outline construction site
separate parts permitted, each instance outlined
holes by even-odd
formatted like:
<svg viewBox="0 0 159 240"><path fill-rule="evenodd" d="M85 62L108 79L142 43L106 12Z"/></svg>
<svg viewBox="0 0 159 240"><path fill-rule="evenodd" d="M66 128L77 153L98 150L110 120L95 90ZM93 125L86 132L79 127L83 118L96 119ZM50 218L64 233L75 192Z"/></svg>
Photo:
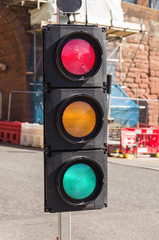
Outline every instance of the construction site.
<svg viewBox="0 0 159 240"><path fill-rule="evenodd" d="M19 0L0 0L0 181L1 185L0 192L0 239L5 240L108 240L159 240L159 190L158 186L159 178L159 31L159 0Z"/></svg>

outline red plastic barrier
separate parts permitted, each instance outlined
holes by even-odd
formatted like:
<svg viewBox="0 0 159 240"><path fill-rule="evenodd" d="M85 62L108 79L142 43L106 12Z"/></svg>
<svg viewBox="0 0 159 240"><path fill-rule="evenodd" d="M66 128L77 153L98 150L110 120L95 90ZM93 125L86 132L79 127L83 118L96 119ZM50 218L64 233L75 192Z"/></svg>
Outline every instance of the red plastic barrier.
<svg viewBox="0 0 159 240"><path fill-rule="evenodd" d="M159 128L157 125L156 127L142 128L126 128L121 130L120 147L120 151L123 153L151 153L149 154L159 153Z"/></svg>
<svg viewBox="0 0 159 240"><path fill-rule="evenodd" d="M16 121L12 122L6 121L0 121L0 141L6 142L14 144L20 144L21 127L21 123Z"/></svg>

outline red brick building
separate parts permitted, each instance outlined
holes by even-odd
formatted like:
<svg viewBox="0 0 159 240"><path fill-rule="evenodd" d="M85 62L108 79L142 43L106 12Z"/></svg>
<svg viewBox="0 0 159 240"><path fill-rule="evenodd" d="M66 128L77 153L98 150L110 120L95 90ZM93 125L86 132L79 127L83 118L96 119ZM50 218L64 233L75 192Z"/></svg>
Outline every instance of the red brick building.
<svg viewBox="0 0 159 240"><path fill-rule="evenodd" d="M8 105L9 95L10 91L16 90L20 90L20 91L28 89L27 75L27 71L29 60L31 44L31 36L27 32L28 29L30 29L30 17L28 12L28 8L24 8L20 6L7 7L7 5L3 3L0 3L0 17L1 15L0 22L0 64L6 67L2 68L0 66L0 90L2 94L2 119L7 119ZM22 120L27 107L24 103L24 107L18 112L18 107L16 112L17 120L20 115ZM24 96L20 101L26 102ZM19 100L13 104L18 105Z"/></svg>
<svg viewBox="0 0 159 240"><path fill-rule="evenodd" d="M147 33L144 35L140 34L136 34L126 38L126 39L123 43L123 59L124 61L122 71L122 80L126 87L126 91L130 97L136 97L148 99L154 99L159 100L159 11L157 10L133 4L123 2L122 5L123 10L125 13L125 21L138 23L142 20L145 25ZM159 104L153 102L149 104L149 124L153 124L158 125L159 121ZM117 77L119 82L119 72L117 72ZM145 2L145 6L147 1L143 1L139 1L139 3Z"/></svg>

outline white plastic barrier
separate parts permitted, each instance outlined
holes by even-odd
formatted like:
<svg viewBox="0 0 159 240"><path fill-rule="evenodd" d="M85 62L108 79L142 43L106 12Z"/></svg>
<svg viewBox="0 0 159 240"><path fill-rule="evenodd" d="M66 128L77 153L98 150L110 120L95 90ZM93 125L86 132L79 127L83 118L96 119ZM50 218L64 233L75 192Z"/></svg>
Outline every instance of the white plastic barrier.
<svg viewBox="0 0 159 240"><path fill-rule="evenodd" d="M21 134L20 141L20 145L28 146L37 147L43 148L43 125L41 125L36 123L30 124L32 123L22 123L21 128Z"/></svg>

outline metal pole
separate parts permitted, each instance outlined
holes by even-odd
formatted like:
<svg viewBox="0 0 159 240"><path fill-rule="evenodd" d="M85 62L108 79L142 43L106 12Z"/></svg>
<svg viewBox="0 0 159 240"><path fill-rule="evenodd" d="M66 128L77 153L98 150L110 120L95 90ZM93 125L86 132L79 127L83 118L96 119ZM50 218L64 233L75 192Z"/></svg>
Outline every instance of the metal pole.
<svg viewBox="0 0 159 240"><path fill-rule="evenodd" d="M10 116L11 104L12 92L10 92L9 97L8 111L8 121L10 121Z"/></svg>
<svg viewBox="0 0 159 240"><path fill-rule="evenodd" d="M71 212L60 212L62 213L58 213L58 236L57 240L71 240ZM57 20L60 25L62 23L62 19L60 18L60 14L59 17Z"/></svg>
<svg viewBox="0 0 159 240"><path fill-rule="evenodd" d="M36 66L37 65L36 58L36 32L34 32L33 37L34 35L33 39L34 37L34 82L36 82L36 69L37 71ZM36 30L36 26L34 24L34 30Z"/></svg>
<svg viewBox="0 0 159 240"><path fill-rule="evenodd" d="M146 125L148 125L148 118L149 106L148 102L147 101L146 112Z"/></svg>
<svg viewBox="0 0 159 240"><path fill-rule="evenodd" d="M14 90L10 92L9 95L8 111L8 121L10 121L10 117L11 107L12 93L19 93L34 94L43 94L43 92L39 91L18 91Z"/></svg>
<svg viewBox="0 0 159 240"><path fill-rule="evenodd" d="M121 41L119 47L120 51L119 58L120 64L120 68L119 72L120 76L120 87L122 84L122 44Z"/></svg>
<svg viewBox="0 0 159 240"><path fill-rule="evenodd" d="M109 134L109 122L110 118L111 106L111 89L112 79L112 75L107 75L107 86L108 100L108 105L107 120L107 144L108 146Z"/></svg>
<svg viewBox="0 0 159 240"><path fill-rule="evenodd" d="M139 95L139 91L137 87L136 92L137 104L138 108L139 106L139 99L138 101ZM139 127L139 123L138 121L137 127ZM139 113L140 115L140 112Z"/></svg>
<svg viewBox="0 0 159 240"><path fill-rule="evenodd" d="M111 102L111 94L109 94L108 101L108 108L107 121L108 125L107 123L107 144L108 146L109 136L109 120L110 116Z"/></svg>
<svg viewBox="0 0 159 240"><path fill-rule="evenodd" d="M71 212L62 212L58 214L58 240L71 240Z"/></svg>
<svg viewBox="0 0 159 240"><path fill-rule="evenodd" d="M159 102L159 100L153 99L146 99L134 98L122 97L118 97L112 96L112 99L119 99L128 100L128 99L136 101L143 101L146 102L144 101L149 102Z"/></svg>
<svg viewBox="0 0 159 240"><path fill-rule="evenodd" d="M85 0L85 23L87 26L88 22L88 9L87 0Z"/></svg>
<svg viewBox="0 0 159 240"><path fill-rule="evenodd" d="M37 8L40 9L40 0L38 0L37 3Z"/></svg>

